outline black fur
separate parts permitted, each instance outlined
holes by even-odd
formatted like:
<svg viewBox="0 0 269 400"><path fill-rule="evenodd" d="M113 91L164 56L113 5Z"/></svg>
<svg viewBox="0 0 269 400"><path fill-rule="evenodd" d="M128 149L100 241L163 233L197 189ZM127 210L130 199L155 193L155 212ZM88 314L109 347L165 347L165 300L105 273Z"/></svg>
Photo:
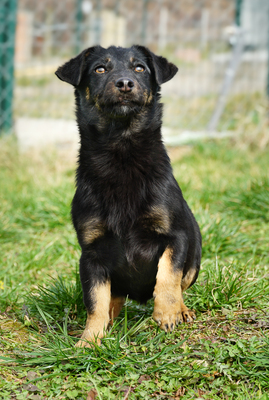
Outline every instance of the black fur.
<svg viewBox="0 0 269 400"><path fill-rule="evenodd" d="M173 78L178 68L162 57L156 56L146 48L141 46L134 46L128 49L113 46L107 49L97 46L88 49L59 68L56 73L60 79L75 86L76 114L81 140L77 173L77 187L72 206L72 217L82 251L80 263L80 272L86 309L90 312L94 309L94 301L91 297L91 288L100 282L111 281L111 291L114 296L127 296L140 302L145 302L152 297L155 284L159 259L168 245L173 251L173 267L175 271L181 269L184 277L190 268L196 268L196 273L191 284L196 280L199 270L201 254L201 238L198 226L189 208L173 175L170 161L163 144L161 134L162 106L159 102L160 97L159 92L161 84ZM129 82L124 90L124 83L116 84L120 80ZM90 240L87 225L93 233Z"/></svg>

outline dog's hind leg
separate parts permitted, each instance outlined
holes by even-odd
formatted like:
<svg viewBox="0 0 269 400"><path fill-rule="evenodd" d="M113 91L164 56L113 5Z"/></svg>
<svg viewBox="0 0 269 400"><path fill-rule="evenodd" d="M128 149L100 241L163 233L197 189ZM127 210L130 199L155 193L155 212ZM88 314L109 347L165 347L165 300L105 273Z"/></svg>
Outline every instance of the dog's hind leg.
<svg viewBox="0 0 269 400"><path fill-rule="evenodd" d="M114 319L117 318L125 302L125 297L117 297L112 295L111 298L109 310L110 324L111 325L113 325Z"/></svg>
<svg viewBox="0 0 269 400"><path fill-rule="evenodd" d="M181 284L182 293L187 289L195 282L199 272L199 268L194 267L196 268L190 268L186 274L182 279ZM182 310L182 315L183 319L185 322L189 322L196 318L194 312L188 309L185 305L183 299L183 295L182 297L182 302L181 306Z"/></svg>

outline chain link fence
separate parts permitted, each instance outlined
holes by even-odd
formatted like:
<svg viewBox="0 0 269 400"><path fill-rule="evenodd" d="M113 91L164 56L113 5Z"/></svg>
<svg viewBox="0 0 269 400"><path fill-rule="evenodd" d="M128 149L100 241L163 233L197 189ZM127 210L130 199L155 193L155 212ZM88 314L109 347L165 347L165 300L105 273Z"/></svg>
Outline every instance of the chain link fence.
<svg viewBox="0 0 269 400"><path fill-rule="evenodd" d="M2 130L7 131L11 129L13 121L12 114L13 86L14 64L14 49L15 37L16 15L16 9L17 5L16 0L1 0L0 7L0 134Z"/></svg>
<svg viewBox="0 0 269 400"><path fill-rule="evenodd" d="M1 4L0 39L1 112L0 119L0 130L11 127L11 109L16 130L19 136L32 130L36 132L28 140L33 142L39 133L39 141L51 137L52 142L57 128L66 137L72 136L75 129L72 87L65 85L55 77L54 72L58 66L87 47L97 44L107 47L112 44L127 47L133 44L144 44L158 54L164 55L178 66L179 72L173 80L165 84L162 89L163 99L166 104L164 119L165 126L178 134L186 130L198 131L207 129L221 97L222 106L234 96L247 95L251 96L255 93L266 93L268 69L269 0L183 0L176 2L171 0L43 0L1 0ZM224 130L233 128L227 124L221 124L218 117L213 129ZM14 67L15 77L13 89L13 61L12 49L14 49L15 60ZM12 35L15 15L16 15L16 36ZM236 48L241 39L241 52ZM232 78L227 77L232 67ZM9 57L3 56L9 51Z"/></svg>

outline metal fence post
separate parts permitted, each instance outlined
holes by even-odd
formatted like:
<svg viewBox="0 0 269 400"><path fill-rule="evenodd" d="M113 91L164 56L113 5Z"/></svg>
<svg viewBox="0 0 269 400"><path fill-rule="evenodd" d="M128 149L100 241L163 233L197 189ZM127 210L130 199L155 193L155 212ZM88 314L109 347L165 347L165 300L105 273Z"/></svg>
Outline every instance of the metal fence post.
<svg viewBox="0 0 269 400"><path fill-rule="evenodd" d="M143 0L143 3L142 8L143 6L142 13L141 31L141 44L145 45L146 43L146 38L147 22L147 18L148 8L147 10L149 0Z"/></svg>
<svg viewBox="0 0 269 400"><path fill-rule="evenodd" d="M240 26L241 24L241 16L242 6L243 0L236 0L235 15L235 22L237 26Z"/></svg>
<svg viewBox="0 0 269 400"><path fill-rule="evenodd" d="M76 12L75 38L75 54L76 54L80 53L82 45L82 35L83 29L82 25L83 21L82 4L82 0L77 0L76 3Z"/></svg>
<svg viewBox="0 0 269 400"><path fill-rule="evenodd" d="M99 44L101 43L102 31L102 14L101 16L102 8L102 2L101 0L97 0L96 3L96 12L95 31L95 44Z"/></svg>
<svg viewBox="0 0 269 400"><path fill-rule="evenodd" d="M13 125L13 118L12 114L13 108L13 97L14 75L14 56L15 38L16 20L17 0L1 0L0 5L0 133L5 132L10 132Z"/></svg>

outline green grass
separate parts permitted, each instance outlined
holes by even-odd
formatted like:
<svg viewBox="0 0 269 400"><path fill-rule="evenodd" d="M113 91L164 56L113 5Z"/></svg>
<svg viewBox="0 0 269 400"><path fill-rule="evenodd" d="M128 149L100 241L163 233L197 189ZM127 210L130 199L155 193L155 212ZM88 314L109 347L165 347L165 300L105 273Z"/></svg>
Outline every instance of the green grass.
<svg viewBox="0 0 269 400"><path fill-rule="evenodd" d="M15 141L1 139L0 166L0 244L1 248L0 267L0 399L196 399L269 399L269 305L269 253L268 248L269 226L268 206L269 202L268 147L264 144L268 135L263 122L255 143L251 132L256 122L247 119L251 111L249 107L242 125L249 128L245 133L246 140L232 139L228 141L206 142L172 151L174 172L201 228L203 239L203 255L201 272L197 282L185 295L186 304L196 310L197 320L191 325L183 324L172 333L165 335L152 320L153 301L143 307L129 300L100 347L87 350L73 348L85 322L86 315L82 301L82 293L77 270L80 251L70 219L70 205L74 191L75 162L71 166L56 154L35 156L18 154ZM240 129L237 125L236 132L240 136Z"/></svg>

